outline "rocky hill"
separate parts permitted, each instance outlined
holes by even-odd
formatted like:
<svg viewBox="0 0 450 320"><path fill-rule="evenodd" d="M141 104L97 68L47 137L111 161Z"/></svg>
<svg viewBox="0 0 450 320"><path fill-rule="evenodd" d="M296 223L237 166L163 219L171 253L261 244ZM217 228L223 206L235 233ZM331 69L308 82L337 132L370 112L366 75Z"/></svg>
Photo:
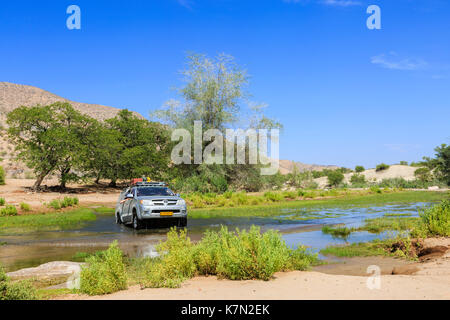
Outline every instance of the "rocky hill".
<svg viewBox="0 0 450 320"><path fill-rule="evenodd" d="M6 115L11 111L21 106L48 105L57 102L68 102L77 110L86 115L102 121L106 119L113 118L121 109L100 105L75 102L56 95L36 87L5 82L0 82L0 163L6 170L8 176L21 177L31 177L31 173L24 166L13 161L13 147L5 138L3 129L6 129ZM135 113L139 117L143 118L141 114Z"/></svg>
<svg viewBox="0 0 450 320"><path fill-rule="evenodd" d="M285 174L292 173L293 171L295 166L298 168L299 172L312 171L321 171L325 169L336 169L340 167L333 165L324 165L306 164L304 163L287 160L280 160L280 170L281 174Z"/></svg>

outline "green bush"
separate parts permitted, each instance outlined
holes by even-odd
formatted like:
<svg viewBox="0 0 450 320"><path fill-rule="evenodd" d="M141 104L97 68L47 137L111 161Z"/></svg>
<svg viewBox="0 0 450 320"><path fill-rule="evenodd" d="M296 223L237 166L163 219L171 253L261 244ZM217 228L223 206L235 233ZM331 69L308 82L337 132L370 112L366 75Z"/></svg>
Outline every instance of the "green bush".
<svg viewBox="0 0 450 320"><path fill-rule="evenodd" d="M0 168L0 185L5 185L6 183L6 176L4 168L1 165Z"/></svg>
<svg viewBox="0 0 450 320"><path fill-rule="evenodd" d="M160 243L157 247L157 249L161 256L161 257L150 263L147 271L141 283L142 287L150 287L154 288L163 287L175 288L180 286L183 281L191 277L195 274L196 268L192 251L193 244L191 242L186 230L182 230L178 234L174 228L167 235L167 241Z"/></svg>
<svg viewBox="0 0 450 320"><path fill-rule="evenodd" d="M366 180L364 175L360 174L353 174L350 179L351 184L362 184L366 183Z"/></svg>
<svg viewBox="0 0 450 320"><path fill-rule="evenodd" d="M420 220L418 228L413 233L414 235L419 236L425 237L430 236L439 236L450 237L450 200L444 200L439 204L419 211Z"/></svg>
<svg viewBox="0 0 450 320"><path fill-rule="evenodd" d="M0 211L0 216L16 216L18 214L17 209L15 206L9 205L4 208L1 208Z"/></svg>
<svg viewBox="0 0 450 320"><path fill-rule="evenodd" d="M48 205L50 207L56 210L57 210L61 209L61 205L60 201L55 199L56 200L52 200Z"/></svg>
<svg viewBox="0 0 450 320"><path fill-rule="evenodd" d="M218 232L207 231L201 241L196 244L191 243L185 230L178 232L173 228L168 234L167 241L160 244L157 248L162 257L148 262L148 266L140 285L144 287L178 287L185 280L197 275L216 275L220 277L234 280L255 279L269 280L275 272L287 270L304 270L317 261L317 256L311 254L304 246L294 250L287 246L278 232L270 230L262 235L258 227L252 226L249 231L229 232L225 226Z"/></svg>
<svg viewBox="0 0 450 320"><path fill-rule="evenodd" d="M402 165L406 165L407 167L408 163L407 161L400 161L399 164Z"/></svg>
<svg viewBox="0 0 450 320"><path fill-rule="evenodd" d="M427 182L432 180L432 175L430 169L426 167L422 167L415 170L414 175L416 178L423 182Z"/></svg>
<svg viewBox="0 0 450 320"><path fill-rule="evenodd" d="M282 196L286 199L290 199L292 200L297 198L297 192L293 191L284 191L282 194Z"/></svg>
<svg viewBox="0 0 450 320"><path fill-rule="evenodd" d="M386 164L383 163L376 166L376 172L384 171L385 170L389 169L390 166Z"/></svg>
<svg viewBox="0 0 450 320"><path fill-rule="evenodd" d="M362 166L357 166L355 167L355 171L356 173L360 173L366 170L365 169L363 166Z"/></svg>
<svg viewBox="0 0 450 320"><path fill-rule="evenodd" d="M26 212L31 210L31 208L29 204L23 202L19 204L21 205L20 206L21 210L26 211Z"/></svg>
<svg viewBox="0 0 450 320"><path fill-rule="evenodd" d="M331 186L337 186L342 183L344 179L344 175L339 171L330 171L327 176L328 178L328 184Z"/></svg>
<svg viewBox="0 0 450 320"><path fill-rule="evenodd" d="M74 197L64 197L64 199L63 200L55 199L51 201L48 205L50 207L56 210L57 210L68 207L72 207L78 205L79 201L78 198Z"/></svg>
<svg viewBox="0 0 450 320"><path fill-rule="evenodd" d="M265 194L264 192L264 197L268 200L274 202L282 201L283 199L282 195L280 193L274 192L266 192Z"/></svg>
<svg viewBox="0 0 450 320"><path fill-rule="evenodd" d="M4 198L0 198L0 206L4 206L6 202Z"/></svg>
<svg viewBox="0 0 450 320"><path fill-rule="evenodd" d="M37 299L36 289L33 287L29 281L23 281L11 282L4 271L2 267L0 267L0 300L33 300Z"/></svg>
<svg viewBox="0 0 450 320"><path fill-rule="evenodd" d="M123 260L123 254L118 246L117 241L114 241L107 250L99 254L86 258L87 266L82 267L80 288L81 292L90 295L96 295L109 294L127 288L127 279L124 261Z"/></svg>

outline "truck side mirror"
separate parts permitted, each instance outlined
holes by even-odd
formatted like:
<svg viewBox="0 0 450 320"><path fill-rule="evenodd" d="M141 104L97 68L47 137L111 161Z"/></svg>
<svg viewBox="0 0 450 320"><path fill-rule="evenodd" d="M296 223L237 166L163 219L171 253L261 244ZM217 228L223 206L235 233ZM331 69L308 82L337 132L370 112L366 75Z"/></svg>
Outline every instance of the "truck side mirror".
<svg viewBox="0 0 450 320"><path fill-rule="evenodd" d="M126 197L126 199L133 199L134 198L133 194L129 193L131 194L127 194Z"/></svg>
<svg viewBox="0 0 450 320"><path fill-rule="evenodd" d="M180 194L178 193L175 195L178 197L180 197Z"/></svg>

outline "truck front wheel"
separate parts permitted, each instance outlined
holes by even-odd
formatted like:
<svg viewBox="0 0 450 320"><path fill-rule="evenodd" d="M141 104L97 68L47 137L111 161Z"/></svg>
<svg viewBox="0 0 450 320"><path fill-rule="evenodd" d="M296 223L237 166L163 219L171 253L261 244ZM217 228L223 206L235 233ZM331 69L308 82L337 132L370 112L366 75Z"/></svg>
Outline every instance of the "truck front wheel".
<svg viewBox="0 0 450 320"><path fill-rule="evenodd" d="M136 212L134 215L133 213L133 224L132 224L134 229L137 230L141 229L142 227L142 223L137 216Z"/></svg>

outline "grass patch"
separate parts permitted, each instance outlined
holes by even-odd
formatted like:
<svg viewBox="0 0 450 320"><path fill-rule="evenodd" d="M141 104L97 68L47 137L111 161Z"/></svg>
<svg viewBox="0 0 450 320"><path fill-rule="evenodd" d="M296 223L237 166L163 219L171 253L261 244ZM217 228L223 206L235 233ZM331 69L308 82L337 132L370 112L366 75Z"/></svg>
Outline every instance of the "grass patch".
<svg viewBox="0 0 450 320"><path fill-rule="evenodd" d="M72 211L56 213L39 214L16 216L8 216L0 218L0 233L17 233L47 230L61 230L79 226L89 221L93 221L97 218L91 209L81 208Z"/></svg>
<svg viewBox="0 0 450 320"><path fill-rule="evenodd" d="M384 217L407 217L411 216L411 213L388 213L384 214Z"/></svg>
<svg viewBox="0 0 450 320"><path fill-rule="evenodd" d="M357 230L361 231L367 231L371 233L380 233L387 230L402 231L407 231L416 228L418 224L419 218L407 217L380 217L382 218L369 219L365 219L365 224Z"/></svg>
<svg viewBox="0 0 450 320"><path fill-rule="evenodd" d="M155 259L147 259L139 268L144 271L140 277L141 287L179 287L183 281L197 275L216 275L220 278L236 280L256 279L269 280L275 272L291 270L305 270L312 264L317 263L317 256L312 254L302 246L295 250L288 247L278 232L271 230L265 233L261 233L259 228L252 226L249 231L229 232L225 226L218 232L207 231L200 242L193 244L188 237L184 229L178 233L174 228L169 232L167 241L160 243L157 249L161 256Z"/></svg>
<svg viewBox="0 0 450 320"><path fill-rule="evenodd" d="M97 207L99 208L93 208L94 211L99 214L106 215L113 215L115 212L115 208L101 207Z"/></svg>
<svg viewBox="0 0 450 320"><path fill-rule="evenodd" d="M79 201L80 200L76 197L64 197L64 199L55 199L50 202L47 206L56 210L57 210L68 207L73 207L78 205Z"/></svg>
<svg viewBox="0 0 450 320"><path fill-rule="evenodd" d="M6 203L5 199L0 197L0 206L4 206Z"/></svg>
<svg viewBox="0 0 450 320"><path fill-rule="evenodd" d="M0 217L6 217L17 216L18 212L16 207L11 205L8 205L4 208L0 208Z"/></svg>
<svg viewBox="0 0 450 320"><path fill-rule="evenodd" d="M331 246L321 250L320 253L324 255L331 255L339 257L356 257L379 256L385 256L402 258L412 260L417 260L417 255L422 245L420 241L412 239L408 237L397 236L396 238L392 238L381 240L377 239L370 242L360 243L356 243L345 246Z"/></svg>
<svg viewBox="0 0 450 320"><path fill-rule="evenodd" d="M321 250L320 249L320 253L324 255L331 255L339 257L356 257L375 256L386 255L386 253L382 246L377 243L367 242L369 243L356 243L346 246L331 246Z"/></svg>
<svg viewBox="0 0 450 320"><path fill-rule="evenodd" d="M64 296L64 295L76 293L74 290L65 288L60 288L62 289L38 289L37 291L37 295L39 300L50 300L60 296Z"/></svg>
<svg viewBox="0 0 450 320"><path fill-rule="evenodd" d="M29 281L24 280L18 281L11 281L7 276L5 272L1 266L0 268L0 300L34 300L38 298L36 290Z"/></svg>
<svg viewBox="0 0 450 320"><path fill-rule="evenodd" d="M450 200L446 199L439 204L429 208L421 209L419 211L420 220L419 220L417 228L413 231L411 235L424 238L432 236L439 236L450 237Z"/></svg>
<svg viewBox="0 0 450 320"><path fill-rule="evenodd" d="M353 191L338 198L330 199L310 200L306 201L302 200L273 202L257 205L236 206L232 208L221 207L215 208L189 209L189 218L195 219L208 218L221 218L257 216L263 217L272 216L277 216L282 215L281 209L312 208L342 207L351 206L363 206L390 203L427 202L436 202L448 198L448 193L442 192L416 191L402 191L390 193L375 193L367 194L370 190L363 191Z"/></svg>
<svg viewBox="0 0 450 320"><path fill-rule="evenodd" d="M20 208L22 211L29 212L31 210L31 206L28 204L23 202L21 203L20 204Z"/></svg>
<svg viewBox="0 0 450 320"><path fill-rule="evenodd" d="M327 226L323 226L322 229L322 233L331 235L331 236L335 238L339 238L346 239L351 233L355 231L355 229L353 228L348 228L344 226L333 227Z"/></svg>

